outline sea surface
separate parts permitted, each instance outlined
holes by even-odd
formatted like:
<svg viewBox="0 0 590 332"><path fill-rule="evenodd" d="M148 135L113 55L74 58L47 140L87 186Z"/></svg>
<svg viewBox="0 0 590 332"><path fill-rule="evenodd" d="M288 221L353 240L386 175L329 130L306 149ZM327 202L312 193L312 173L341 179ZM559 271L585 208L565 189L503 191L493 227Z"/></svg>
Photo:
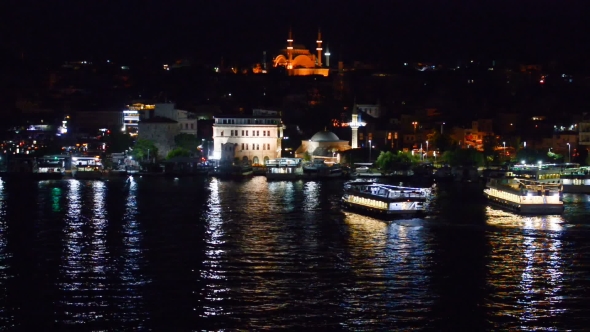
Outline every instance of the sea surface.
<svg viewBox="0 0 590 332"><path fill-rule="evenodd" d="M590 322L590 195L564 195L567 206L563 216L523 217L487 207L478 184L452 184L435 186L427 218L382 221L339 210L343 181L267 182L263 176L241 181L218 180L214 178L165 179L137 178L133 180L14 182L0 180L0 330L11 331L178 331L293 330L352 331L413 330L436 331L545 331L588 330Z"/></svg>

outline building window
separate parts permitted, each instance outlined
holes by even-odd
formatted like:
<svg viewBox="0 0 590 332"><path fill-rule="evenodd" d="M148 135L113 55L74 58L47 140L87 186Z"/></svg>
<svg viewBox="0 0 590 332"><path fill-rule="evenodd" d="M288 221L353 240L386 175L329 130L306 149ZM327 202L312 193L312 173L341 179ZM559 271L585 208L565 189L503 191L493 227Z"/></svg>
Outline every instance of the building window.
<svg viewBox="0 0 590 332"><path fill-rule="evenodd" d="M223 138L224 134L224 131L221 131L220 133L220 137L221 135Z"/></svg>
<svg viewBox="0 0 590 332"><path fill-rule="evenodd" d="M270 136L270 131L267 131L267 136Z"/></svg>
<svg viewBox="0 0 590 332"><path fill-rule="evenodd" d="M259 132L258 130L256 136L260 136L259 133Z"/></svg>
<svg viewBox="0 0 590 332"><path fill-rule="evenodd" d="M248 134L248 130L246 130L246 136L250 135Z"/></svg>
<svg viewBox="0 0 590 332"><path fill-rule="evenodd" d="M256 150L259 150L259 144L256 145Z"/></svg>
<svg viewBox="0 0 590 332"><path fill-rule="evenodd" d="M266 136L266 131L263 131L263 136Z"/></svg>
<svg viewBox="0 0 590 332"><path fill-rule="evenodd" d="M270 144L267 144L267 150L270 150Z"/></svg>
<svg viewBox="0 0 590 332"><path fill-rule="evenodd" d="M241 144L241 149L244 150L244 143Z"/></svg>
<svg viewBox="0 0 590 332"><path fill-rule="evenodd" d="M241 131L241 136L244 136L244 130Z"/></svg>

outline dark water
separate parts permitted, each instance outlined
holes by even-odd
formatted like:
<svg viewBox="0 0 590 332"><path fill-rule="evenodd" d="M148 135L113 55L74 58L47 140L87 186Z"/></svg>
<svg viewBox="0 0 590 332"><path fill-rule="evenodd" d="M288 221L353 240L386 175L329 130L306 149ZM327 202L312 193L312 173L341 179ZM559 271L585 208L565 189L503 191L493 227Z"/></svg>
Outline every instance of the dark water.
<svg viewBox="0 0 590 332"><path fill-rule="evenodd" d="M264 330L268 329L311 330L421 330L444 331L510 330L583 330L590 326L590 217L588 195L566 195L567 207L563 217L521 217L485 207L478 186L456 185L437 189L437 196L431 203L432 215L424 219L400 220L390 224L338 210L343 182L268 182L261 176L244 182L218 181L214 179L138 179L127 185L123 180L100 182L70 180L35 183L0 182L0 327L4 330L90 330L117 331Z"/></svg>

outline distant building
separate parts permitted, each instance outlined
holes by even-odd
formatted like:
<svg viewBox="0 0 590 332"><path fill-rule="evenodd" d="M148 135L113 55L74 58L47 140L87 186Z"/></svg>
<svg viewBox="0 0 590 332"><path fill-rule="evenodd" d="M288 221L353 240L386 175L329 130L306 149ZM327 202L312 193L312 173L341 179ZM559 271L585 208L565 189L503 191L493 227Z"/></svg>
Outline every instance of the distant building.
<svg viewBox="0 0 590 332"><path fill-rule="evenodd" d="M181 132L180 127L177 121L163 117L152 117L148 119L142 119L139 123L139 139L151 140L158 149L158 156L161 158L165 158L175 145L174 137Z"/></svg>
<svg viewBox="0 0 590 332"><path fill-rule="evenodd" d="M258 112L255 110L252 115L232 115L216 116L213 126L213 149L209 157L210 160L233 160L237 157L240 161L254 164L263 164L264 161L277 158L281 156L283 128L279 113Z"/></svg>
<svg viewBox="0 0 590 332"><path fill-rule="evenodd" d="M340 163L340 153L351 149L351 147L348 140L342 140L331 131L323 130L325 131L320 131L315 134L308 140L302 140L302 145L295 151L295 158L304 158L307 153L313 160L320 159L328 163Z"/></svg>
<svg viewBox="0 0 590 332"><path fill-rule="evenodd" d="M357 104L355 103L353 107L355 108L357 112L360 112L369 115L374 118L380 118L382 115L382 108L379 102L376 104Z"/></svg>
<svg viewBox="0 0 590 332"><path fill-rule="evenodd" d="M135 103L127 106L123 111L123 126L122 130L132 135L137 135L138 131L138 127L140 119L148 112L155 109L155 105L153 104Z"/></svg>
<svg viewBox="0 0 590 332"><path fill-rule="evenodd" d="M585 146L587 149L589 145L590 147L590 121L579 122L579 145L581 146Z"/></svg>
<svg viewBox="0 0 590 332"><path fill-rule="evenodd" d="M285 67L289 76L299 76L316 75L329 76L329 68L322 68L322 45L321 32L318 32L318 37L316 41L317 45L316 49L317 53L317 56L311 52L302 45L293 43L292 31L289 29L289 36L287 40L287 45L285 49L281 50L279 55L273 59L273 67Z"/></svg>
<svg viewBox="0 0 590 332"><path fill-rule="evenodd" d="M176 109L175 104L171 103L160 103L155 105L153 112L145 113L145 118L158 117L170 119L176 121L178 124L180 133L183 133L197 135L197 116L190 112Z"/></svg>

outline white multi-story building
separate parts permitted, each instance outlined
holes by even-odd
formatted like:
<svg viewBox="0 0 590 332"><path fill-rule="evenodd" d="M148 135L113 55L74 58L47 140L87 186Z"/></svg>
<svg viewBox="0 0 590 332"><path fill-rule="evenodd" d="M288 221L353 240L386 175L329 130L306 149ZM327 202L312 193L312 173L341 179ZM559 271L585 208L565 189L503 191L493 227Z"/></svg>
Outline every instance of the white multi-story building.
<svg viewBox="0 0 590 332"><path fill-rule="evenodd" d="M237 158L241 161L250 163L254 165L258 164L262 164L267 160L278 158L281 156L281 143L283 135L283 127L279 112L275 112L254 110L253 115L240 115L216 116L213 126L213 150L209 157L210 160L221 160L228 161ZM232 143L235 148L228 148Z"/></svg>
<svg viewBox="0 0 590 332"><path fill-rule="evenodd" d="M142 115L151 110L154 110L155 105L145 104L139 103L135 103L127 106L127 107L123 112L123 125L122 130L131 134L132 135L137 135L138 131L139 122L142 117Z"/></svg>

